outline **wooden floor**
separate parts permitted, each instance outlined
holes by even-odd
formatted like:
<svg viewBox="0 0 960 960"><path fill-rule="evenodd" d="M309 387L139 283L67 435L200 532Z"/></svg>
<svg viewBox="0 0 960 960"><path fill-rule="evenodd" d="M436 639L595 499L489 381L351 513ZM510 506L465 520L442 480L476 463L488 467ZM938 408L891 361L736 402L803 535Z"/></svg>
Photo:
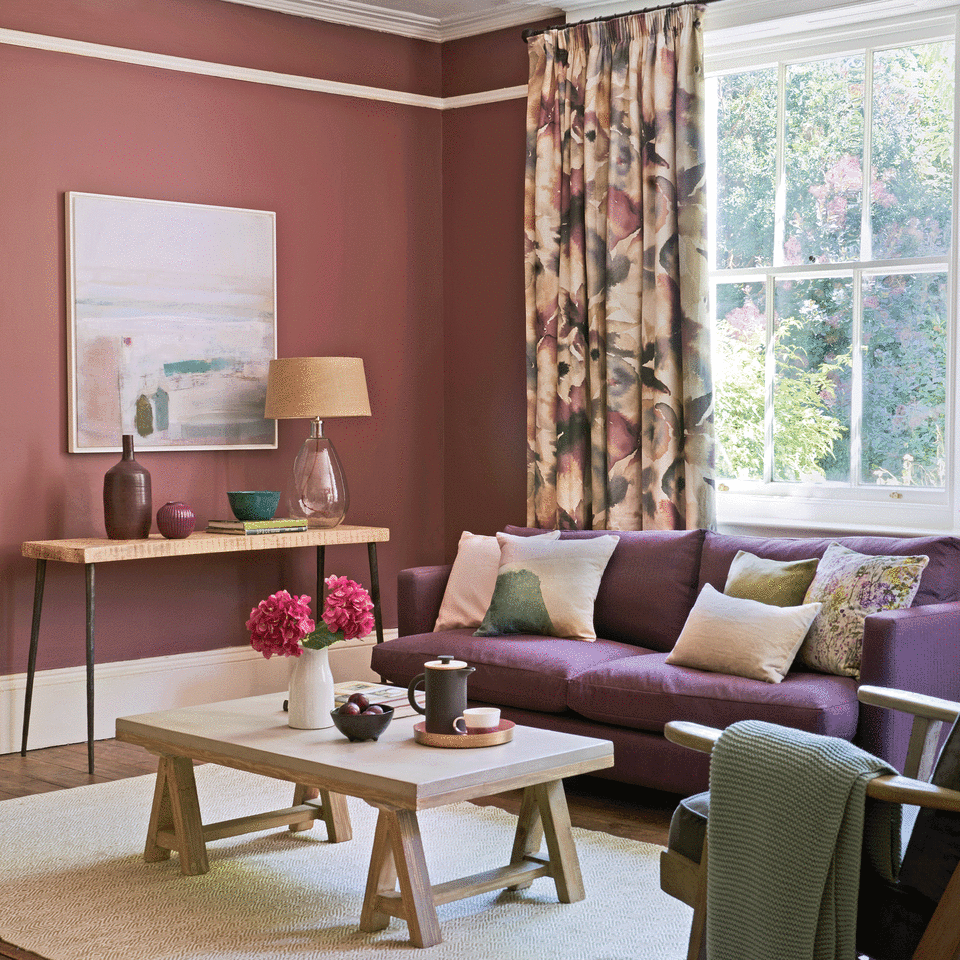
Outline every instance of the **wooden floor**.
<svg viewBox="0 0 960 960"><path fill-rule="evenodd" d="M85 743L30 751L22 758L19 753L0 755L0 801L94 783L100 783L157 772L157 759L139 747L114 740L106 740L95 743L95 775L87 774L87 752ZM678 798L591 777L579 777L566 781L567 800L573 825L626 838L658 844L665 844L670 817ZM9 960L43 960L36 955L0 940L0 957ZM516 813L519 809L519 791L480 801Z"/></svg>

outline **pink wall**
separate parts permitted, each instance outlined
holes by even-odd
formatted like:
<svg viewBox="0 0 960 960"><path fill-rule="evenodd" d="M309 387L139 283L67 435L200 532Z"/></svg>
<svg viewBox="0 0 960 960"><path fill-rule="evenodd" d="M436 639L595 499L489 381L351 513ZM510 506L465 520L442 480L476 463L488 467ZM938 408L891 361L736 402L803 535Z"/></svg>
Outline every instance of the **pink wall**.
<svg viewBox="0 0 960 960"><path fill-rule="evenodd" d="M526 101L521 98L443 112L444 229L445 443L445 550L448 560L455 556L457 540L463 530L486 534L526 521L526 406L523 253L523 193ZM525 85L528 73L528 58L520 27L450 42L443 45L443 95L454 96Z"/></svg>
<svg viewBox="0 0 960 960"><path fill-rule="evenodd" d="M373 417L328 424L351 482L351 523L389 526L392 540L378 549L386 625L396 624L396 573L403 567L451 559L463 528L488 533L525 517L525 441L522 204L524 100L441 112L0 45L0 117L5 133L0 163L0 316L6 348L0 360L0 433L6 453L0 469L0 676L25 671L35 568L19 554L22 540L102 535L102 478L118 454L67 454L64 193L78 191L263 209L277 212L278 355L341 354L365 357ZM0 27L428 95L451 96L526 83L527 60L519 28L439 45L208 0L2 0ZM313 550L98 566L97 661L105 662L246 644L243 623L253 603L277 588L314 593ZM152 473L154 508L171 498L191 503L200 521L228 514L227 489L273 487L284 481L308 424L281 421L278 451L141 452L137 457ZM83 663L83 579L80 567L49 564L39 666L46 669ZM328 550L326 569L368 582L365 547Z"/></svg>
<svg viewBox="0 0 960 960"><path fill-rule="evenodd" d="M373 417L328 424L351 483L350 522L389 526L392 541L379 549L386 624L396 624L395 583L399 568L443 552L443 394L440 112L1 45L0 50L0 117L5 132L0 161L0 308L5 347L0 380L0 429L5 453L0 466L0 676L25 670L35 568L19 554L22 540L102 535L102 477L118 455L66 453L66 330L64 276L64 192L79 191L273 210L277 213L278 355L343 354L365 357ZM3 1L0 26L294 72L305 71L308 59L337 79L438 93L439 55L436 45L326 25L209 0L87 0ZM97 660L105 662L246 643L243 623L253 602L281 587L313 594L313 550L98 566ZM278 451L144 452L137 458L151 471L155 508L171 498L191 503L200 522L227 514L226 489L272 487L283 481L309 425L282 421ZM83 663L83 578L80 566L49 564L39 663L41 669ZM365 547L328 550L327 569L368 582Z"/></svg>

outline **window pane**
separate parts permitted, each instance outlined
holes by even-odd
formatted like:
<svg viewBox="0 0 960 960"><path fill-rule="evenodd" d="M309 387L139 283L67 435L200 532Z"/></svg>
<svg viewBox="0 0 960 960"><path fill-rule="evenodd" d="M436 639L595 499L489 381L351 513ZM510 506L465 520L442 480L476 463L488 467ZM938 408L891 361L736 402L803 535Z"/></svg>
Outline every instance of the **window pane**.
<svg viewBox="0 0 960 960"><path fill-rule="evenodd" d="M717 473L723 478L759 480L763 478L764 454L764 365L766 328L764 283L718 284L715 298L717 319L714 340L716 423L717 433Z"/></svg>
<svg viewBox="0 0 960 960"><path fill-rule="evenodd" d="M871 186L871 215L873 235L873 259L879 259L946 254L949 250L952 183L953 105L953 43L937 43L876 53L874 65L873 172Z"/></svg>
<svg viewBox="0 0 960 960"><path fill-rule="evenodd" d="M786 203L784 233L784 260L788 264L858 260L860 252L863 132L863 56L858 56L789 66L787 73L786 100Z"/></svg>
<svg viewBox="0 0 960 960"><path fill-rule="evenodd" d="M729 269L771 264L774 238L774 217L777 95L777 70L773 68L717 78L715 87L717 99L717 269Z"/></svg>
<svg viewBox="0 0 960 960"><path fill-rule="evenodd" d="M862 435L862 471L864 483L943 487L945 482L945 452L944 448L947 350L947 274L871 277L864 280L863 348L864 409Z"/></svg>
<svg viewBox="0 0 960 960"><path fill-rule="evenodd" d="M779 481L849 481L850 380L852 279L848 278L823 278L800 281L781 281L776 284L775 299L774 464L773 479Z"/></svg>

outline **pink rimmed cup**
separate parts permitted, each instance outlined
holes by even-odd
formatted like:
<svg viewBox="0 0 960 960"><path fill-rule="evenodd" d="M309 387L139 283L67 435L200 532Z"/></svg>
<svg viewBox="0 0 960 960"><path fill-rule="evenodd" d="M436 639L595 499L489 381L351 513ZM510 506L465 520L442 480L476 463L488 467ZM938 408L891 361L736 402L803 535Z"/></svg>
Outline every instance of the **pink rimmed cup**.
<svg viewBox="0 0 960 960"><path fill-rule="evenodd" d="M453 722L454 731L463 734L478 734L491 733L498 730L500 722L500 709L491 707L466 708L461 716L456 718Z"/></svg>

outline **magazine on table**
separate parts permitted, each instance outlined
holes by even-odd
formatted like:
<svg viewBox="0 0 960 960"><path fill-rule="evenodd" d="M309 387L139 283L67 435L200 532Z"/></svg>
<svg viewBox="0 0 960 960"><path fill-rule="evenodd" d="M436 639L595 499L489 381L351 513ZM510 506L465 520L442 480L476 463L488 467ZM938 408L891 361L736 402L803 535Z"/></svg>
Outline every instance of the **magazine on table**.
<svg viewBox="0 0 960 960"><path fill-rule="evenodd" d="M346 702L352 694L360 693L367 697L371 704L387 705L395 707L408 704L408 698L406 688L364 681L346 681L334 685L335 700L338 704ZM423 707L424 701L424 695L422 690L418 690L416 694L418 703Z"/></svg>

